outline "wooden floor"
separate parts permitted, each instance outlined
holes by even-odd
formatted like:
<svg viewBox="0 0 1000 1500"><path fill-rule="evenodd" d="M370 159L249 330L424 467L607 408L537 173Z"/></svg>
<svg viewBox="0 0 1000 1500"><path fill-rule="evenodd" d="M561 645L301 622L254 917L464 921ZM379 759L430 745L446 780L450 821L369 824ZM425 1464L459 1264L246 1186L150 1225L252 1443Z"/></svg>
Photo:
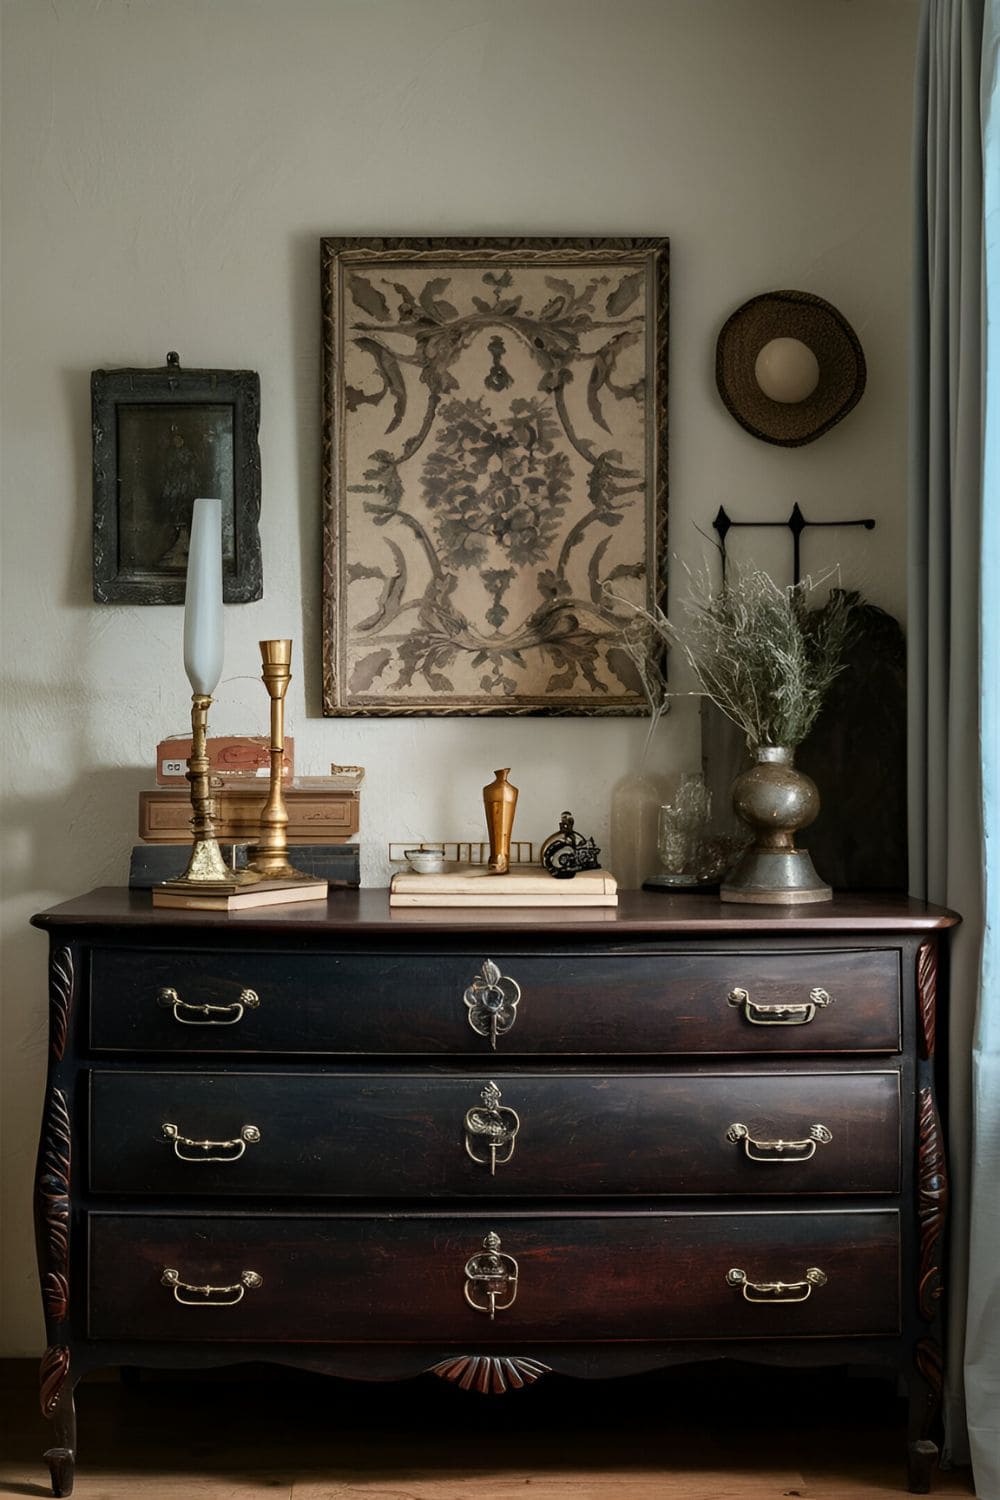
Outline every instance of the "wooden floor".
<svg viewBox="0 0 1000 1500"><path fill-rule="evenodd" d="M81 1455L75 1494L81 1500L230 1500L267 1494L282 1500L598 1500L857 1500L905 1493L902 1408L886 1384L829 1371L793 1375L746 1368L715 1371L705 1368L613 1382L572 1382L549 1377L532 1390L492 1398L461 1392L432 1377L395 1385L363 1386L286 1371L237 1370L196 1377L146 1375L133 1387L113 1376L91 1378L77 1389ZM37 1412L34 1365L0 1362L0 1496L48 1495L47 1471L40 1458L50 1431ZM937 1475L935 1495L972 1495L967 1470Z"/></svg>

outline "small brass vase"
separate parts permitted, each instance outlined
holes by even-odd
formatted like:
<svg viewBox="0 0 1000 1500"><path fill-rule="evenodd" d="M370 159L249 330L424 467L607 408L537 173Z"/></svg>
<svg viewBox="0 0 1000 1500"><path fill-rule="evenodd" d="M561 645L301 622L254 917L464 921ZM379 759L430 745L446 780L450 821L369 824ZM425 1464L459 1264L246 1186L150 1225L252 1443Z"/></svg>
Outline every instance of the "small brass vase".
<svg viewBox="0 0 1000 1500"><path fill-rule="evenodd" d="M510 858L510 844L518 793L518 789L508 782L509 768L495 770L495 780L483 788L483 794L490 849L488 868L491 874L508 874Z"/></svg>

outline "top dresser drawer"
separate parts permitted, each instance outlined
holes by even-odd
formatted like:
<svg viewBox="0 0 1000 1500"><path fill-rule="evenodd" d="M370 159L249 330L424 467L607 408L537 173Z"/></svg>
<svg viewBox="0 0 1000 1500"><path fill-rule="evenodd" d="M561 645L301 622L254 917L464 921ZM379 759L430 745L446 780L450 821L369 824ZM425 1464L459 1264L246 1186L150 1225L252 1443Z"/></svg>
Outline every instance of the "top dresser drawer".
<svg viewBox="0 0 1000 1500"><path fill-rule="evenodd" d="M750 952L587 953L572 955L506 954L358 953L94 949L91 966L91 1042L99 1050L267 1053L539 1055L892 1052L900 1043L900 956L897 948L771 951L759 947Z"/></svg>

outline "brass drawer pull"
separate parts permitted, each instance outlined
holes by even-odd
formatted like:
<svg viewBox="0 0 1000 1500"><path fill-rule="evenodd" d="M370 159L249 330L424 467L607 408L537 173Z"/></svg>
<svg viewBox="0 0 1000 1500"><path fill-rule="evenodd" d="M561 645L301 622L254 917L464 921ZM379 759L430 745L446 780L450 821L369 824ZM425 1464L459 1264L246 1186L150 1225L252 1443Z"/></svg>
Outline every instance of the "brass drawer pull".
<svg viewBox="0 0 1000 1500"><path fill-rule="evenodd" d="M754 1304L785 1303L800 1303L808 1300L814 1288L825 1285L828 1279L825 1273L817 1267L808 1268L802 1281L788 1283L777 1281L758 1283L749 1281L743 1269L731 1268L727 1274L727 1282L732 1286L739 1286L746 1301Z"/></svg>
<svg viewBox="0 0 1000 1500"><path fill-rule="evenodd" d="M165 1138L172 1141L174 1153L179 1160L187 1162L231 1162L239 1160L245 1154L246 1146L260 1141L261 1133L258 1127L252 1124L243 1125L238 1138L227 1140L197 1140L180 1135L177 1125L165 1122L162 1126L162 1133ZM209 1151L227 1151L233 1153L228 1155L208 1155ZM181 1147L191 1148L198 1154L186 1155Z"/></svg>
<svg viewBox="0 0 1000 1500"><path fill-rule="evenodd" d="M500 1251L501 1239L492 1230L483 1241L484 1253L477 1253L467 1261L464 1269L465 1279L464 1292L467 1303L476 1310L487 1312L492 1321L496 1312L510 1308L516 1300L519 1270L517 1260Z"/></svg>
<svg viewBox="0 0 1000 1500"><path fill-rule="evenodd" d="M749 992L745 988L738 987L729 992L728 1005L743 1008L744 1017L749 1023L757 1025L803 1025L812 1021L817 1009L826 1007L833 1003L833 999L825 989L818 987L811 988L808 1002L794 1003L761 1003L752 1001Z"/></svg>
<svg viewBox="0 0 1000 1500"><path fill-rule="evenodd" d="M243 1271L238 1282L229 1286L195 1285L182 1282L176 1269L166 1268L162 1271L161 1284L171 1288L176 1302L187 1307L233 1306L242 1301L247 1290L259 1288L263 1283L262 1276L251 1270ZM183 1293L192 1293L194 1297L187 1297Z"/></svg>
<svg viewBox="0 0 1000 1500"><path fill-rule="evenodd" d="M172 1009L175 1020L184 1025L232 1025L239 1022L247 1009L256 1009L260 1004L260 998L254 990L247 988L241 991L239 1000L225 1006L181 1001L176 989L169 987L158 991L157 1002L160 1006ZM181 1012L190 1012L192 1018Z"/></svg>
<svg viewBox="0 0 1000 1500"><path fill-rule="evenodd" d="M772 1139L758 1139L751 1136L746 1125L735 1121L726 1131L726 1139L732 1143L743 1142L746 1156L751 1161L764 1163L779 1162L802 1162L810 1160L815 1154L818 1144L828 1144L832 1139L832 1132L820 1122L811 1126L807 1138L798 1140Z"/></svg>
<svg viewBox="0 0 1000 1500"><path fill-rule="evenodd" d="M466 1114L464 1123L466 1152L476 1164L489 1165L491 1175L495 1175L495 1165L508 1163L514 1154L515 1138L520 1127L520 1119L516 1111L509 1107L501 1105L502 1092L494 1081L490 1081L481 1093L482 1107L471 1107ZM478 1155L475 1147L480 1146L488 1155Z"/></svg>
<svg viewBox="0 0 1000 1500"><path fill-rule="evenodd" d="M463 996L468 1013L469 1024L476 1033L489 1038L491 1047L495 1050L498 1037L503 1035L513 1027L521 994L520 986L511 977L503 975L495 962L487 958Z"/></svg>

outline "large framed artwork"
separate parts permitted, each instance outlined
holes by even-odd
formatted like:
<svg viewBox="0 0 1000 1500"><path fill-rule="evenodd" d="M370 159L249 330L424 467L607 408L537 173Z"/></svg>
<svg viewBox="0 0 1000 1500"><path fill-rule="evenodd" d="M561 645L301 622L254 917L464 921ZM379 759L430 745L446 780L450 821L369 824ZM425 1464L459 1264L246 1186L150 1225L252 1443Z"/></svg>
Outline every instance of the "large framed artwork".
<svg viewBox="0 0 1000 1500"><path fill-rule="evenodd" d="M326 239L322 241L324 380L324 713L335 715L631 714L647 711L638 676L616 641L629 599L649 605L664 594L667 497L668 240L662 239Z"/></svg>
<svg viewBox="0 0 1000 1500"><path fill-rule="evenodd" d="M208 496L221 498L223 554L223 596L226 603L250 602L262 597L260 531L261 477L259 448L260 382L254 371L182 368L177 354L170 352L165 367L95 370L91 377L93 449L93 591L96 602L140 604L183 603L193 498Z"/></svg>

